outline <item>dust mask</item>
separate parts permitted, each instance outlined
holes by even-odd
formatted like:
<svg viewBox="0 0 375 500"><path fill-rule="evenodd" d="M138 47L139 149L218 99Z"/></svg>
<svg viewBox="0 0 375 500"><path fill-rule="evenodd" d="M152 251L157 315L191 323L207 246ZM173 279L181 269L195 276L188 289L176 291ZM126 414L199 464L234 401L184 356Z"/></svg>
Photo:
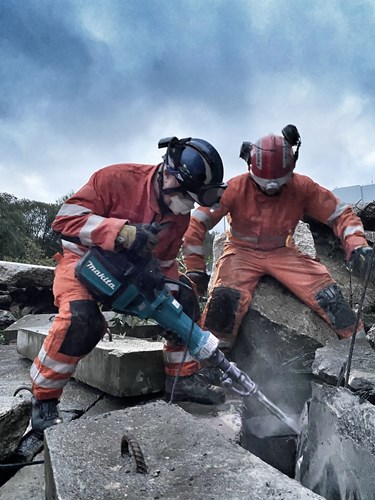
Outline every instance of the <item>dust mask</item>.
<svg viewBox="0 0 375 500"><path fill-rule="evenodd" d="M168 207L175 215L182 214L188 214L194 207L195 202L191 199L183 198L177 195L170 197L171 201L171 202Z"/></svg>

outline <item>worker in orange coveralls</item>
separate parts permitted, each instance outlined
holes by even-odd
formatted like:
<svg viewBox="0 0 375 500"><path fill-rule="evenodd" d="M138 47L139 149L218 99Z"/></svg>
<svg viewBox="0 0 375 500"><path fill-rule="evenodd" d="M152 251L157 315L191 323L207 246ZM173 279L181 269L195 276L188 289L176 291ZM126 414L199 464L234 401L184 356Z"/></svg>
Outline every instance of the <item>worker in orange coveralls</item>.
<svg viewBox="0 0 375 500"><path fill-rule="evenodd" d="M183 245L184 262L187 269L186 275L195 282L200 293L204 293L208 285L203 248L203 241L207 230L212 229L226 214L230 225L223 253L218 262L206 306L201 319L201 326L215 334L220 340L219 345L224 351L232 348L242 320L250 305L256 285L263 275L270 275L283 284L302 301L329 323L341 340L352 336L356 317L343 295L338 285L332 278L324 265L304 254L293 243L292 236L299 221L306 215L330 226L340 239L346 254L346 262L365 270L372 251L366 240L362 223L350 207L335 197L333 193L317 184L308 177L293 172L295 167L301 142L297 127L288 124L282 131L283 136L268 135L253 143L243 143L240 156L247 162L249 171L230 180L218 208L214 210L200 207L193 212ZM366 335L361 323L356 337Z"/></svg>
<svg viewBox="0 0 375 500"><path fill-rule="evenodd" d="M174 279L179 278L176 258L195 203L209 207L217 203L224 191L222 159L214 147L202 139L188 138L179 140L175 137L159 140L159 148L168 148L161 164L155 165L123 164L111 165L96 172L78 192L64 202L51 227L62 236L63 256L56 268L53 289L56 305L59 311L30 372L33 384L32 413L32 428L41 436L46 428L61 422L57 406L64 387L74 372L78 362L92 350L106 332L107 325L96 301L86 288L75 276L75 268L78 262L91 246L98 246L105 250L113 251L125 248L136 253L142 252L146 249L158 259L163 274ZM173 388L174 400L189 400L209 404L216 404L225 400L223 388L207 384L198 373L199 365L188 353L177 381L173 387L185 350L184 346L166 342L164 353L166 376L166 395L170 395ZM157 234L152 230L156 222L164 228ZM188 301L197 300L193 291ZM176 286L183 292L186 288Z"/></svg>

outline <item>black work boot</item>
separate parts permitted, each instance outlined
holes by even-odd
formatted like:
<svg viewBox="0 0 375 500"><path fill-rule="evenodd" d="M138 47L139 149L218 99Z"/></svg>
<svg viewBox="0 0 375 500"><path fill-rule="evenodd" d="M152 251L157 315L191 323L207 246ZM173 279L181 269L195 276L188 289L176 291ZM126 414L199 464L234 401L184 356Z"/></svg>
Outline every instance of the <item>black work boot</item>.
<svg viewBox="0 0 375 500"><path fill-rule="evenodd" d="M172 402L185 401L190 401L208 405L217 405L225 402L225 393L223 389L210 384L204 381L198 372L189 376L179 377L175 385L173 392L173 397ZM167 375L165 387L166 397L167 401L171 400L171 395L175 379L175 377Z"/></svg>
<svg viewBox="0 0 375 500"><path fill-rule="evenodd" d="M222 386L223 376L224 375L222 371L217 367L213 366L209 366L202 368L197 372L202 379L203 380L207 383L212 385L221 387Z"/></svg>
<svg viewBox="0 0 375 500"><path fill-rule="evenodd" d="M38 400L32 397L32 413L31 422L32 428L36 435L41 438L43 435L44 430L54 425L60 424L63 421L61 417L57 406L59 402L57 399L42 400Z"/></svg>

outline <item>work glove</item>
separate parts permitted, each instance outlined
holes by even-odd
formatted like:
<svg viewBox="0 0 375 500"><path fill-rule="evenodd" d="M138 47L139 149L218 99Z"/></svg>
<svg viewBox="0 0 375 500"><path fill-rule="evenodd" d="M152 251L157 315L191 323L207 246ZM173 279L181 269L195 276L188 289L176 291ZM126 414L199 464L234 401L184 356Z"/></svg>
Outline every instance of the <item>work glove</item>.
<svg viewBox="0 0 375 500"><path fill-rule="evenodd" d="M186 276L194 283L198 295L201 296L205 295L207 291L208 285L210 278L206 272L204 271L188 271L187 273L186 271Z"/></svg>
<svg viewBox="0 0 375 500"><path fill-rule="evenodd" d="M372 260L372 276L374 276L374 271L375 261L372 256L373 251L372 247L368 246L363 246L355 249L352 253L348 263L349 269L356 271L362 278L366 277L369 270L370 265Z"/></svg>
<svg viewBox="0 0 375 500"><path fill-rule="evenodd" d="M198 298L194 288L196 288L193 283L191 279L185 275L179 275L179 281L185 285L187 285L189 288L185 286L180 286L176 295L177 300L182 306L185 313L195 322L199 320L201 315L200 312L200 308Z"/></svg>
<svg viewBox="0 0 375 500"><path fill-rule="evenodd" d="M151 255L153 248L158 244L159 240L158 234L161 228L158 224L154 223L152 224L137 224L133 225L125 224L119 233L116 242L123 248L127 249L132 253L141 257L146 257L147 255Z"/></svg>

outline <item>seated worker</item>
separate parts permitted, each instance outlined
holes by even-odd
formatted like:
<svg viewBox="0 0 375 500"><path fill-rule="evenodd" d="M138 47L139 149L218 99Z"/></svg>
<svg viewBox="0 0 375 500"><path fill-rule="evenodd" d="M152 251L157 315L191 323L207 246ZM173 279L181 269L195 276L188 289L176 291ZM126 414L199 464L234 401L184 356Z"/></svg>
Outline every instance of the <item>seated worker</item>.
<svg viewBox="0 0 375 500"><path fill-rule="evenodd" d="M281 137L271 134L261 138L255 144L243 143L240 156L247 162L249 172L230 179L218 209L199 207L192 214L190 224L184 238L183 253L188 277L195 282L200 293L204 293L208 285L203 248L205 233L216 225L226 215L230 224L223 253L218 262L206 306L202 315L201 326L215 334L220 340L219 347L225 351L232 348L242 320L250 305L256 285L262 276L269 275L275 278L324 319L334 330L340 339L351 337L353 333L356 317L337 284L323 264L302 253L293 243L292 236L298 223L306 215L328 225L341 242L346 254L346 262L351 265L359 265L362 271L366 269L372 250L368 245L361 220L356 216L350 206L342 202L329 191L306 176L294 172L301 141L297 128L291 124L283 129ZM365 336L363 325L360 321L357 336Z"/></svg>
<svg viewBox="0 0 375 500"><path fill-rule="evenodd" d="M98 170L80 190L64 202L51 227L60 234L63 248L63 255L56 268L53 291L58 313L30 372L33 385L32 412L32 428L41 436L46 428L61 422L57 406L65 385L73 374L80 359L90 353L108 328L97 302L82 283L75 276L75 269L78 262L91 246L97 246L105 250L113 251L123 248L135 253L150 252L157 258L163 273L170 278L178 279L178 265L176 259L195 203L209 207L218 202L226 187L223 182L223 167L221 157L214 147L204 140L195 138L178 139L174 137L159 141L159 148L168 148L162 163L156 165L122 164L112 165ZM166 395L170 397L172 386L175 400L188 400L209 404L215 404L224 400L224 391L205 382L198 372L199 364L188 354L180 371L180 363L184 356L185 346L166 343L164 354L166 377ZM163 228L157 235L152 229L152 223L158 223ZM177 372L180 377L173 386Z"/></svg>

